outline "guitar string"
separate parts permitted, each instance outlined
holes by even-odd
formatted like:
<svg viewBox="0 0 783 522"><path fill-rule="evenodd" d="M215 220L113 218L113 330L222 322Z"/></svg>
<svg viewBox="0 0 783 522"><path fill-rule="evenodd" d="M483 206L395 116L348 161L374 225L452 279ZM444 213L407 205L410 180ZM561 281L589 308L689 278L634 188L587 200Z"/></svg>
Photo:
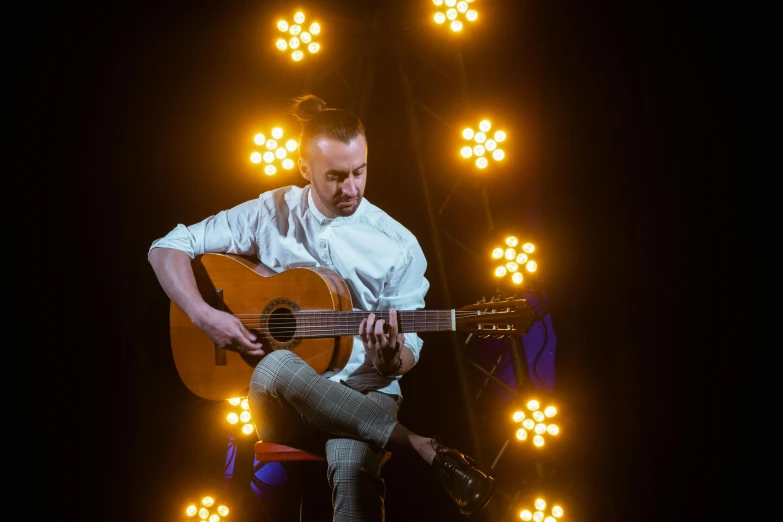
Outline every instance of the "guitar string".
<svg viewBox="0 0 783 522"><path fill-rule="evenodd" d="M343 325L357 324L370 316L369 312L341 312L319 311L307 311L305 312L298 312L284 316L277 314L234 314L242 321L250 323L256 322L269 324L276 323L288 324L299 321L305 322L315 322L327 319L330 324ZM434 323L446 321L450 321L452 315L440 313L435 316L428 314L422 318L400 317L407 323ZM455 314L455 318L480 317L485 317L489 320L506 315L505 313L488 313L482 314L470 312ZM390 320L388 315L376 314L379 319Z"/></svg>
<svg viewBox="0 0 783 522"><path fill-rule="evenodd" d="M251 324L286 325L294 324L307 325L319 325L325 327L331 325L339 326L354 325L359 325L362 321L354 320L326 321L312 320L296 320L292 319L288 320L280 319L276 319L267 321L248 319L241 320L243 324ZM452 322L450 318L444 318L440 320L409 320L401 322L406 325L415 324L427 324L450 323ZM513 320L513 318L504 318L500 316L486 317L488 316L477 316L475 317L485 319L485 322L493 322L505 320Z"/></svg>
<svg viewBox="0 0 783 522"><path fill-rule="evenodd" d="M328 315L332 315L346 319L350 319L358 317L367 318L371 313L381 318L385 319L389 317L389 312L340 311L322 310L302 310L294 312L290 312L288 316ZM452 311L402 311L397 314L405 316L411 313L424 316L439 315L450 317ZM490 312L482 313L475 311L456 311L454 315L460 317L486 315L496 315L505 314L509 312ZM278 317L282 314L277 313L257 314L232 314L239 318L248 317L258 318L269 317Z"/></svg>
<svg viewBox="0 0 783 522"><path fill-rule="evenodd" d="M323 333L335 334L335 330L345 331L349 330L358 334L356 330L359 326L358 318L364 318L369 316L371 312L353 311L336 311L309 310L305 311L298 311L287 317L276 317L266 321L261 321L260 317L271 317L273 314L238 314L237 317L244 316L250 316L254 318L242 320L244 326L253 329L261 329L262 326L266 326L265 330L270 333L285 334L293 334L298 332L302 334L319 335ZM431 311L428 315L437 313L444 317L439 320L429 320L435 318L426 318L426 320L408 320L405 326L412 326L411 331L418 331L427 330L432 327L442 327L448 331L452 330L449 313ZM315 322L319 320L319 315L335 315L340 318L331 322L326 326L318 324L306 324L311 321ZM495 316L491 319L496 322L498 314L483 314L473 311L464 311L454 314L463 317ZM302 324L297 323L292 317L304 317L311 316ZM348 313L352 317L342 317L343 313ZM407 333L407 330L399 333Z"/></svg>
<svg viewBox="0 0 783 522"><path fill-rule="evenodd" d="M257 331L263 333L267 333L275 337L289 337L304 338L308 337L323 338L347 335L359 335L358 331L354 329L350 330L336 330L334 329L322 330L287 328L264 329L252 327L247 327L251 331ZM442 325L445 327L436 329L417 329L410 331L403 331L397 333L420 333L450 331L457 331L449 325ZM476 330L487 333L496 332L505 332L519 329L510 325L508 328L487 329L487 328Z"/></svg>
<svg viewBox="0 0 783 522"><path fill-rule="evenodd" d="M328 320L329 324L342 325L356 324L369 317L369 313L350 313L350 317L346 317L339 313L335 314L326 312L328 313L296 313L285 316L281 316L274 314L240 314L234 315L242 321L249 323L284 324L301 321L304 323L316 322ZM429 315L420 318L400 317L406 323L426 324L432 322L437 323L451 320L451 314L439 314L433 317ZM456 319L463 319L469 317L485 317L489 320L496 320L496 318L504 316L506 314L488 314L467 313L463 314L455 314ZM378 318L388 321L389 317L378 314Z"/></svg>
<svg viewBox="0 0 783 522"><path fill-rule="evenodd" d="M289 327L267 328L262 329L260 326L248 326L248 330L267 332L271 334L286 335L290 335L299 334L298 337L314 336L317 337L330 337L338 335L360 335L356 329L320 329ZM405 330L397 333L421 333L437 331L456 331L450 324L437 329L421 328L415 328L411 330ZM482 331L490 332L493 331L505 331L505 329L483 329Z"/></svg>

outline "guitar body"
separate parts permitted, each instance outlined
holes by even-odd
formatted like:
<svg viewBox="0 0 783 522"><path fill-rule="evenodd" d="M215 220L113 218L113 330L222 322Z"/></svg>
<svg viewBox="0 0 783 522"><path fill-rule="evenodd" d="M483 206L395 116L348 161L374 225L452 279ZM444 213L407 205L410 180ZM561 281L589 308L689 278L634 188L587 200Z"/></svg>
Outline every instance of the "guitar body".
<svg viewBox="0 0 783 522"><path fill-rule="evenodd" d="M286 349L295 353L320 374L331 369L342 369L349 360L353 345L353 336L347 335L319 338L299 338L270 333L269 325L291 322L292 313L301 310L352 311L352 301L347 285L339 275L327 268L293 268L277 274L266 267L243 256L224 254L206 254L193 259L193 267L200 293L210 305L238 316L262 340L266 351ZM176 368L186 387L197 396L210 400L217 400L246 396L252 372L261 358L243 355L234 351L218 348L210 338L190 320L180 308L172 302L170 310L170 338Z"/></svg>

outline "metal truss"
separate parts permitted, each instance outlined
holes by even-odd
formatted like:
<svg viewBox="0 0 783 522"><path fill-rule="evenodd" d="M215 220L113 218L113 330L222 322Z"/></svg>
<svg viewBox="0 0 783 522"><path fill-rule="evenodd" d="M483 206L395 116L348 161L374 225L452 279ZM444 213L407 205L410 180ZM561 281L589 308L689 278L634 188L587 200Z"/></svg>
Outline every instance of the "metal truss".
<svg viewBox="0 0 783 522"><path fill-rule="evenodd" d="M395 51L410 128L410 134L418 172L427 204L427 213L435 248L435 259L446 302L453 307L455 302L464 303L465 295L454 301L455 291L470 292L468 285L455 285L448 274L454 271L448 260L471 258L469 262L478 263L477 254L465 244L481 244L483 240L495 232L488 191L485 186L478 184L464 170L457 170L449 184L431 180L427 173L433 170L428 163L433 145L424 137L441 134L445 131L458 136L459 130L448 115L464 116L470 114L471 104L462 52L459 47L425 53L413 42L400 39ZM470 334L464 339L452 335L453 356L456 363L462 398L469 428L473 454L480 468L493 472L512 441L508 439L498 447L491 444L478 431L477 403L489 386L494 386L518 398L531 387L521 335L512 335L507 337L494 362L489 369L468 355L471 343L476 343L480 337ZM482 218L474 220L475 227L466 229L464 219L459 219L459 230L454 224L457 220L449 217L449 210L455 207L462 210L467 206ZM486 520L498 521L505 518L505 511L500 502L491 503L483 515ZM511 361L516 387L510 386L496 374L504 361ZM499 495L512 502L519 493L499 491ZM536 475L542 476L543 470L537 462ZM480 384L470 389L470 383L478 380Z"/></svg>

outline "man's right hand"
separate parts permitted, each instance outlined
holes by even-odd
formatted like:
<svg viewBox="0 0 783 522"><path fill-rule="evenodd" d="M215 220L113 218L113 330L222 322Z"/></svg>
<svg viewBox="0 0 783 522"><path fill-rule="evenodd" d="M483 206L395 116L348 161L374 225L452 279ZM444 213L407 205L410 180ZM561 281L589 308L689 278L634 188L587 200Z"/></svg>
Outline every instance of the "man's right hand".
<svg viewBox="0 0 783 522"><path fill-rule="evenodd" d="M192 322L208 335L218 347L238 351L239 353L256 356L266 355L262 343L257 341L257 336L253 333L235 316L229 313L209 307Z"/></svg>
<svg viewBox="0 0 783 522"><path fill-rule="evenodd" d="M184 311L195 325L207 334L218 347L238 351L239 353L257 356L266 355L261 343L257 341L256 335L248 330L237 317L227 312L211 307L200 295L189 255L181 250L170 248L154 248L149 253L148 258L160 283L170 299Z"/></svg>

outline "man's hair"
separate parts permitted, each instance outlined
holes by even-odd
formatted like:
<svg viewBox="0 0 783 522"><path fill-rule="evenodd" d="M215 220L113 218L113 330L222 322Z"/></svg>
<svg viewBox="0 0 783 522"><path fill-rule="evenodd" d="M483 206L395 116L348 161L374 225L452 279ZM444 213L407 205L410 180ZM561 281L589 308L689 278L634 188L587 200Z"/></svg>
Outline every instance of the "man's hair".
<svg viewBox="0 0 783 522"><path fill-rule="evenodd" d="M347 143L359 135L366 138L364 126L356 115L342 109L328 108L323 100L313 94L308 94L294 98L289 111L295 115L302 125L302 130L299 142L300 156L305 157L311 140L322 135Z"/></svg>

